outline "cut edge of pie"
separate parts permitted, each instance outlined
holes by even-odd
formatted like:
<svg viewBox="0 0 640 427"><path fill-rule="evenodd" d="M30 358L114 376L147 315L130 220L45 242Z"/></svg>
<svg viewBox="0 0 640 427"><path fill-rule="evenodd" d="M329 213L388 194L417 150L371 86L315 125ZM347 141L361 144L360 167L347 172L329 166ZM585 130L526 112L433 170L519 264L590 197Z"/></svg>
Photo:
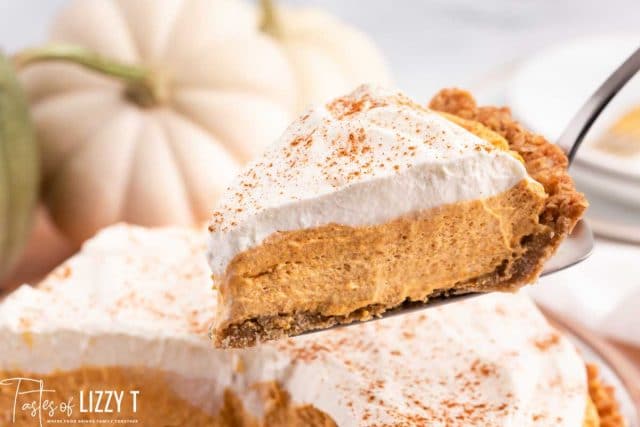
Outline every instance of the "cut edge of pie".
<svg viewBox="0 0 640 427"><path fill-rule="evenodd" d="M237 306L268 302L252 295L251 289L266 289L275 276L280 287L275 292L291 297L291 308L274 314L241 319L217 315L222 322L214 326L212 336L217 347L247 347L263 341L297 335L310 330L323 329L336 325L366 320L398 307L409 301L425 301L430 298L473 292L512 291L535 280L541 272L544 264L574 227L588 206L584 196L576 190L567 170L568 162L564 152L540 136L528 131L513 119L508 108L478 107L470 93L457 89L444 89L431 100L430 108L441 113L450 120L495 145L503 138L508 144L508 149L521 159L533 181L525 180L497 196L465 202L439 207L381 225L365 227L348 227L335 224L309 229L275 233L260 245L238 254L228 266L225 279L220 286L221 298L235 297ZM457 236L470 235L467 247L454 264L470 266L465 279L451 283L451 275L443 278L440 287L437 280L429 288L420 277L394 275L394 281L402 283L403 290L416 288L395 299L393 285L376 291L380 304L357 305L360 293L357 283L343 290L354 302L350 307L341 307L341 312L330 314L332 307L321 310L304 302L313 299L314 281L328 279L315 277L312 272L327 260L314 258L311 242L322 252L329 249L346 254L353 248L342 247L327 248L326 240L355 242L360 251L358 260L367 262L369 266L382 265L392 256L399 256L415 245L438 247L440 236L437 229L430 228L430 223L437 223L457 230ZM495 236L484 222L499 209L501 215L507 215L510 206L523 206L512 219L519 221L498 232L510 239L508 251L501 253L498 267L487 273L486 265L496 265L496 259L482 259L489 252L483 245L490 245ZM335 263L342 258L336 255L330 270L338 271L338 282L350 275L344 271L363 267L356 263L342 266ZM446 273L449 259L436 259L432 264ZM383 253L376 249L377 244L393 245L395 252ZM443 254L461 244L446 241ZM295 287L287 284L287 275L295 278ZM476 217L478 222L465 224L468 217ZM280 263L282 259L305 261ZM414 237L402 247L407 235ZM425 218L437 221L419 221ZM270 271L263 267L274 266Z"/></svg>

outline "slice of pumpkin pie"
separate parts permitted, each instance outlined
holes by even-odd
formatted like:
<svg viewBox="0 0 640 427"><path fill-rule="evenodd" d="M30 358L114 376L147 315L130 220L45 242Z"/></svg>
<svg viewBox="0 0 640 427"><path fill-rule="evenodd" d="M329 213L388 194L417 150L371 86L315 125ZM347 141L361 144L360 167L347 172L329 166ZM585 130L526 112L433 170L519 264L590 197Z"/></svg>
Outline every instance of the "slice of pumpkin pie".
<svg viewBox="0 0 640 427"><path fill-rule="evenodd" d="M432 297L472 291L513 290L538 278L544 263L573 228L587 206L583 195L577 192L566 170L568 161L560 149L516 124L505 109L479 108L468 94L453 89L439 93L428 109L393 91L363 86L348 95L312 109L291 124L282 137L240 175L221 200L210 225L209 261L220 297L213 335L218 347L241 347L314 329L366 319L410 301L425 301Z"/></svg>

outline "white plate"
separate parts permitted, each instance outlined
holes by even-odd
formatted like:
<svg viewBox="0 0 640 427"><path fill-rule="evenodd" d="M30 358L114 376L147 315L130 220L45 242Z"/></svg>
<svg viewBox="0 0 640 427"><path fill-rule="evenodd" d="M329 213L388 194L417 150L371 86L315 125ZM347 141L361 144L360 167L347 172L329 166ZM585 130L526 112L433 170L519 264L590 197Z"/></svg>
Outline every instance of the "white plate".
<svg viewBox="0 0 640 427"><path fill-rule="evenodd" d="M550 139L557 139L568 122L584 102L611 73L619 65L640 45L640 35L611 35L578 39L554 46L542 51L523 61L513 75L508 84L506 96L509 105L517 116ZM640 101L640 92L631 89L640 87L637 77L627 84L628 90L623 91L620 96ZM616 100L611 103L611 108L620 103Z"/></svg>
<svg viewBox="0 0 640 427"><path fill-rule="evenodd" d="M573 175L579 190L585 193L590 205L586 215L590 226L595 234L620 241L631 243L640 244L640 208L633 204L625 204L624 202L612 201L610 195L601 193L598 186L589 186L590 177L585 180L586 176L574 171Z"/></svg>
<svg viewBox="0 0 640 427"><path fill-rule="evenodd" d="M529 58L516 70L507 87L506 102L524 125L542 134L552 141L558 138L566 125L583 103L618 65L622 63L640 44L640 35L610 35L576 40L553 47ZM623 196L640 205L640 155L624 158L610 154L593 147L591 143L599 138L612 122L633 105L640 105L640 75L636 75L609 105L602 114L587 137L578 157L578 168L588 175L598 177L597 183L603 182L604 187L624 187Z"/></svg>

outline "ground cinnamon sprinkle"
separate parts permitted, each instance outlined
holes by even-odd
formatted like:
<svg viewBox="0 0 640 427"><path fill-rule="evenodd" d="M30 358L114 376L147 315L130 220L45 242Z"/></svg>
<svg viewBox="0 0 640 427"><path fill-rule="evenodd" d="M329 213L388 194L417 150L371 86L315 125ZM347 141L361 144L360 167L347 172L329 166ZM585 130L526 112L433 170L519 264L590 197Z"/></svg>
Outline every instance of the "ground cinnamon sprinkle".
<svg viewBox="0 0 640 427"><path fill-rule="evenodd" d="M308 135L301 135L296 137L290 142L290 146L292 147L296 147L300 145L301 145L306 148L310 147L313 141L313 133L315 132L312 132ZM269 166L270 168L273 164L271 162Z"/></svg>
<svg viewBox="0 0 640 427"><path fill-rule="evenodd" d="M534 341L534 345L541 351L545 351L559 343L560 337L558 333L553 333L543 338Z"/></svg>
<svg viewBox="0 0 640 427"><path fill-rule="evenodd" d="M402 335L406 340L415 338L415 334L411 332L407 331L403 331Z"/></svg>
<svg viewBox="0 0 640 427"><path fill-rule="evenodd" d="M472 364L470 370L475 373L479 374L485 377L496 374L496 368L479 360L475 360Z"/></svg>
<svg viewBox="0 0 640 427"><path fill-rule="evenodd" d="M70 278L73 272L71 266L67 264L63 264L63 265L56 269L54 271L52 275L57 279L63 280L66 279Z"/></svg>
<svg viewBox="0 0 640 427"><path fill-rule="evenodd" d="M308 342L306 346L294 347L286 344L285 342L283 349L287 349L289 353L292 360L299 362L310 362L320 358L323 353L330 353L331 349L329 346L315 342Z"/></svg>
<svg viewBox="0 0 640 427"><path fill-rule="evenodd" d="M368 94L355 99L351 97L344 97L338 98L326 105L327 110L337 119L340 120L357 113L384 106L389 104L386 100L381 98L373 98Z"/></svg>

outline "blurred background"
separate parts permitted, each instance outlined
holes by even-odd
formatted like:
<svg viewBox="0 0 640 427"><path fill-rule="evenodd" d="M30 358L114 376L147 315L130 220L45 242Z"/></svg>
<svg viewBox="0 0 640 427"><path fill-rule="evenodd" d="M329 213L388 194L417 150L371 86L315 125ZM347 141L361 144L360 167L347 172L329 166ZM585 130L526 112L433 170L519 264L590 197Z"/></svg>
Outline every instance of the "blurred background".
<svg viewBox="0 0 640 427"><path fill-rule="evenodd" d="M560 41L586 36L637 31L640 14L640 2L633 0L584 1L578 0L487 0L482 2L471 0L350 0L282 0L283 4L321 7L366 32L383 51L398 86L418 99L428 99L434 91L444 86L455 85L466 86L481 79L497 67L516 61ZM8 52L38 43L45 39L50 22L65 0L0 0L0 46Z"/></svg>
<svg viewBox="0 0 640 427"><path fill-rule="evenodd" d="M508 105L525 125L553 140L576 110L607 75L640 44L640 0L585 1L581 0L395 0L282 0L278 4L319 7L363 31L381 50L396 86L421 102L426 102L435 91L445 86L459 86L472 90L481 103ZM578 266L542 280L531 292L541 304L610 340L640 366L640 108L640 82L635 78L605 113L592 132L572 171L581 190L586 192L592 204L588 216L597 234L596 249L592 257ZM67 0L0 0L0 49L11 53L46 40L51 20ZM72 252L74 247L59 241L43 246L56 232L41 221L25 257L16 274L20 280L34 274L33 265L49 265Z"/></svg>

